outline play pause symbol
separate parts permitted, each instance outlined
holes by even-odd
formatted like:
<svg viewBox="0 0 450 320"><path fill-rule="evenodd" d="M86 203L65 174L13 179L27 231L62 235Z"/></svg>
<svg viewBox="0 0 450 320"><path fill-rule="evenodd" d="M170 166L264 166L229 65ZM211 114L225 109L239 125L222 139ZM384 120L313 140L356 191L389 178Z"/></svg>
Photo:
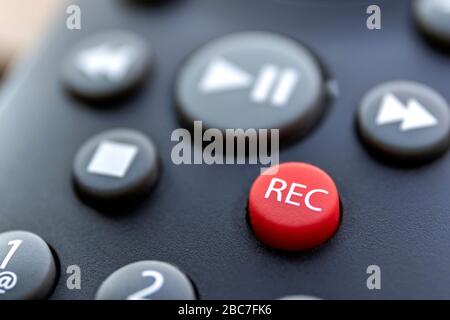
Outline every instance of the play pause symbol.
<svg viewBox="0 0 450 320"><path fill-rule="evenodd" d="M287 104L299 80L299 75L297 71L293 69L281 69L274 65L269 64L262 67L251 92L250 95L251 100L255 103L265 103L270 99L271 104L277 107L281 107Z"/></svg>
<svg viewBox="0 0 450 320"><path fill-rule="evenodd" d="M233 91L242 89L246 89L250 90L249 98L251 102L256 104L269 103L273 106L278 107L282 107L288 104L290 99L296 88L300 77L299 73L296 69L290 68L282 68L274 64L263 64L259 71L256 75L252 75L241 67L223 58L215 58L208 66L199 84L200 91L204 94L208 94L227 91Z"/></svg>

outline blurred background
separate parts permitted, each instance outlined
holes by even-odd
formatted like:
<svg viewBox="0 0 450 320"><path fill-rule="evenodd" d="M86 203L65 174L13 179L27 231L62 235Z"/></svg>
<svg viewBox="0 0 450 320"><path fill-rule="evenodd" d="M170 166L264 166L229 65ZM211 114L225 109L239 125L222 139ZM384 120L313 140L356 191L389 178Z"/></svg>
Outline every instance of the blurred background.
<svg viewBox="0 0 450 320"><path fill-rule="evenodd" d="M0 0L0 79L4 77L13 64L26 52L28 48L32 47L34 42L38 40L41 33L45 32L46 28L51 21L52 16L56 11L58 7L64 4L64 0Z"/></svg>

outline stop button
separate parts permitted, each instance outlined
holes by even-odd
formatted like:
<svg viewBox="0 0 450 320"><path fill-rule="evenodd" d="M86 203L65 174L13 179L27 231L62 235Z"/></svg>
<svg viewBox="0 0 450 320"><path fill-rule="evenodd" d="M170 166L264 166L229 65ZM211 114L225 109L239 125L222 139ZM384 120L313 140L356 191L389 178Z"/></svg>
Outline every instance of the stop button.
<svg viewBox="0 0 450 320"><path fill-rule="evenodd" d="M292 162L278 165L267 170L255 180L250 190L248 207L251 226L257 238L266 244L273 247L286 250L305 250L318 246L333 236L338 228L340 220L340 208L338 191L334 182L324 171L314 166L304 163Z"/></svg>

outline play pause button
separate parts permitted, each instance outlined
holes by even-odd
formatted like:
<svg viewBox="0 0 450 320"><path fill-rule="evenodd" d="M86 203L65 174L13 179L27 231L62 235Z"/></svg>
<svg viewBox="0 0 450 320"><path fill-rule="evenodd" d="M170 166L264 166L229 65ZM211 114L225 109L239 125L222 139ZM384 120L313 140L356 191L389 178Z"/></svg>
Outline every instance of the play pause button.
<svg viewBox="0 0 450 320"><path fill-rule="evenodd" d="M249 92L249 98L252 103L263 103L267 102L272 91L273 91L270 102L273 106L282 107L288 104L298 82L299 76L297 70L289 68L282 70L275 65L269 64L263 66L258 76L254 79L252 75L248 73L224 59L218 59L212 61L208 67L206 72L200 83L200 90L205 94L209 94L253 87Z"/></svg>
<svg viewBox="0 0 450 320"><path fill-rule="evenodd" d="M180 71L175 90L178 111L182 119L189 124L199 119L206 128L231 129L235 128L250 129L279 129L281 137L303 134L318 121L324 110L325 91L324 79L319 62L311 52L297 42L276 34L257 32L249 32L230 35L209 43L191 56Z"/></svg>

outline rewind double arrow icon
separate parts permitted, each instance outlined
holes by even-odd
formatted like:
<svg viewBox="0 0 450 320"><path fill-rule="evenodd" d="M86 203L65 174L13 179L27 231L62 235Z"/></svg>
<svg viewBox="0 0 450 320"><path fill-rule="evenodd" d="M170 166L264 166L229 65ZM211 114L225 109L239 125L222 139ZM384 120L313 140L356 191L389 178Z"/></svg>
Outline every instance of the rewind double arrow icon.
<svg viewBox="0 0 450 320"><path fill-rule="evenodd" d="M199 83L199 91L203 94L209 94L228 91L251 88L249 97L252 102L260 104L266 102L270 99L270 103L274 106L278 107L282 107L288 104L300 78L299 72L292 68L286 68L282 69L274 64L266 64L261 67L259 73L256 77L251 74L240 67L223 58L216 58L211 61L207 67Z"/></svg>
<svg viewBox="0 0 450 320"><path fill-rule="evenodd" d="M382 99L381 105L376 118L376 124L380 126L400 122L400 131L407 131L431 127L438 125L438 120L419 102L415 99L410 99L405 106L394 94L388 93Z"/></svg>

